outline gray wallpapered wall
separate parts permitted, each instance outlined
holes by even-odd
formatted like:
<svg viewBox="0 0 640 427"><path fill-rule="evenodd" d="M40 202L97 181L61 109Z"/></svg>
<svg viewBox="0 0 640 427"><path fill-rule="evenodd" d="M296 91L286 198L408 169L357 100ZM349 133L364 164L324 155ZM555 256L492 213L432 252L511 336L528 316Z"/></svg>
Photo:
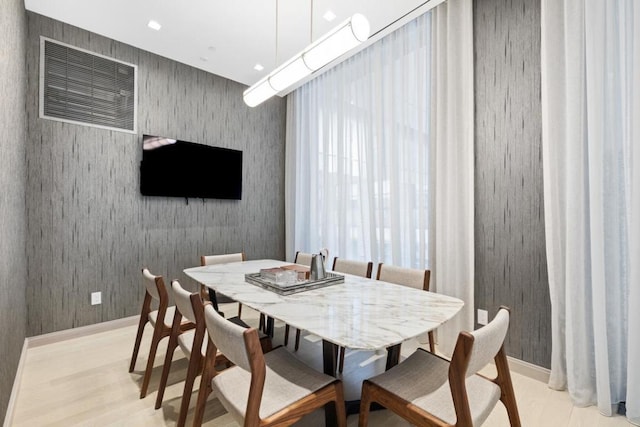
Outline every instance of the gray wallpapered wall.
<svg viewBox="0 0 640 427"><path fill-rule="evenodd" d="M170 279L177 278L195 290L195 284L182 273L183 268L198 265L200 255L244 251L249 258L284 258L284 146L286 102L277 97L254 109L245 106L242 99L243 85L228 80L36 14L28 13L27 67L28 71L27 100L28 123L27 170L28 271L27 298L28 303L27 334L35 335L139 314L142 292L140 269L144 266ZM138 135L38 119L39 39L41 35L87 50L138 65ZM141 136L144 132L243 151L243 193L241 201L190 199L188 204L181 198L143 197L139 191L139 165L142 153ZM103 291L103 305L90 306L91 291Z"/></svg>
<svg viewBox="0 0 640 427"><path fill-rule="evenodd" d="M24 288L26 280L26 262L25 243L26 239L25 198L24 194L26 178L25 161L26 126L25 99L26 82L25 59L27 26L23 0L3 1L0 16L0 133L2 137L0 161L0 322L2 326L0 332L0 419L4 419L22 349L25 336L26 305Z"/></svg>
<svg viewBox="0 0 640 427"><path fill-rule="evenodd" d="M508 354L522 360L544 367L550 367L551 347L551 312L546 265L541 142L540 61L540 0L483 0L474 2L475 97L475 168L475 217L476 273L475 300L476 308L488 309L491 317L501 304L512 308L512 320L506 346Z"/></svg>

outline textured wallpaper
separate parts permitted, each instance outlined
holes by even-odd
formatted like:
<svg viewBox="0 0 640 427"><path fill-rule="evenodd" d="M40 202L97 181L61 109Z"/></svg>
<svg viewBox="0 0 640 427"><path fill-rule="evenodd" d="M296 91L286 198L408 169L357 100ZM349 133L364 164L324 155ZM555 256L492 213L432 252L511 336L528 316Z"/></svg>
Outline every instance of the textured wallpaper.
<svg viewBox="0 0 640 427"><path fill-rule="evenodd" d="M488 309L492 317L500 305L508 305L512 310L512 319L506 344L507 354L543 367L550 367L551 343L550 304L546 264L541 143L540 62L540 0L483 0L474 2L476 144L475 229L476 278L475 297L476 308Z"/></svg>
<svg viewBox="0 0 640 427"><path fill-rule="evenodd" d="M25 96L26 83L25 62L25 53L27 26L23 0L2 1L2 11L0 15L0 135L2 135L2 146L0 154L0 273L0 353L0 419L4 419L25 337L26 304L25 299L26 271L25 243L26 238L25 203L24 193L26 180L25 159L26 131Z"/></svg>
<svg viewBox="0 0 640 427"><path fill-rule="evenodd" d="M284 258L284 164L285 100L275 98L256 108L248 108L242 101L243 85L29 12L27 62L29 80L27 94L29 137L27 152L28 287L28 335L35 335L139 314L143 293L139 270L145 266L169 279L177 278L188 287L196 286L181 271L198 264L200 255L244 251L249 258ZM41 35L84 49L138 65L138 135L38 119L38 87L39 39ZM142 155L141 137L144 132L243 151L243 192L241 201L168 198L141 196L139 189L139 166ZM90 306L90 294L102 290L103 305Z"/></svg>

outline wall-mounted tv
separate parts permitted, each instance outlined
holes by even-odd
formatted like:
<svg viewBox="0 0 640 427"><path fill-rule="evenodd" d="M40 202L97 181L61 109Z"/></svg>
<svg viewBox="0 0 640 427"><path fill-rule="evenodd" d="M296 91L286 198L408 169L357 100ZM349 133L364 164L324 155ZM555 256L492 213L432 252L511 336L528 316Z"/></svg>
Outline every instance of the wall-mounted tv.
<svg viewBox="0 0 640 427"><path fill-rule="evenodd" d="M140 169L140 190L143 195L155 196L194 198L241 199L242 189L242 151L217 147L163 137L144 134L143 139L143 154Z"/></svg>

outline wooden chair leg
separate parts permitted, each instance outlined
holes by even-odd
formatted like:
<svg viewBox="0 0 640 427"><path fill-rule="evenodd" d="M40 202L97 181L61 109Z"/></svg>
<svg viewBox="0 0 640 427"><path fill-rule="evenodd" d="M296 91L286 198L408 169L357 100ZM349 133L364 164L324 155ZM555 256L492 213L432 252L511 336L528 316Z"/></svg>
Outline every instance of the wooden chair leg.
<svg viewBox="0 0 640 427"><path fill-rule="evenodd" d="M155 357L158 345L162 337L162 329L163 325L157 323L154 329L154 333L151 344L146 367L143 379L140 395L141 399L145 397L146 395L155 359Z"/></svg>
<svg viewBox="0 0 640 427"><path fill-rule="evenodd" d="M434 354L436 354L435 346L435 342L434 335L433 331L429 331L428 334L429 344L430 352Z"/></svg>
<svg viewBox="0 0 640 427"><path fill-rule="evenodd" d="M344 395L343 386L342 382L336 382L335 385L336 401L334 402L336 414L338 425L338 427L347 427L347 417L345 403Z"/></svg>
<svg viewBox="0 0 640 427"><path fill-rule="evenodd" d="M496 383L501 387L501 399L507 411L511 427L520 427L521 423L511 377L505 351L503 346L499 351L494 360L498 371L498 376L496 379Z"/></svg>
<svg viewBox="0 0 640 427"><path fill-rule="evenodd" d="M241 318L242 308L242 304L240 303L238 303L238 318Z"/></svg>
<svg viewBox="0 0 640 427"><path fill-rule="evenodd" d="M339 361L338 372L341 373L343 372L344 363L345 351L346 351L345 347L340 347L339 350Z"/></svg>
<svg viewBox="0 0 640 427"><path fill-rule="evenodd" d="M295 347L295 351L298 351L300 342L301 331L298 329L296 329Z"/></svg>
<svg viewBox="0 0 640 427"><path fill-rule="evenodd" d="M159 409L161 407L164 393L168 379L172 363L172 359L177 345L177 334L171 333L166 353L160 382L159 386L155 405L155 409Z"/></svg>
<svg viewBox="0 0 640 427"><path fill-rule="evenodd" d="M211 386L211 376L207 372L206 366L202 375L194 414L193 423L193 427L199 427L202 425L203 417L207 399L209 395L212 391Z"/></svg>
<svg viewBox="0 0 640 427"><path fill-rule="evenodd" d="M370 409L371 401L371 396L369 382L365 380L362 386L361 398L359 414L358 427L366 427L368 424L368 418Z"/></svg>
<svg viewBox="0 0 640 427"><path fill-rule="evenodd" d="M191 395L193 391L193 386L196 378L202 370L202 357L195 353L190 360L182 397L180 410L177 427L183 427L185 426Z"/></svg>
<svg viewBox="0 0 640 427"><path fill-rule="evenodd" d="M129 373L133 372L136 363L139 350L145 326L148 321L148 315L143 315L141 314L138 328L135 342L133 352L129 369Z"/></svg>

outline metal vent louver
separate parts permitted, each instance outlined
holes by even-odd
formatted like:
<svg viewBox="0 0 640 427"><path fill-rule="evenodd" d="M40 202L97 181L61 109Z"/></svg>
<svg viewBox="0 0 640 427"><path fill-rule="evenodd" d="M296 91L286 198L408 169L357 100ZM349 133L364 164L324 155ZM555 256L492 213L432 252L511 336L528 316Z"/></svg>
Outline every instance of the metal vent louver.
<svg viewBox="0 0 640 427"><path fill-rule="evenodd" d="M79 49L41 37L40 117L44 118L136 133L136 66Z"/></svg>

